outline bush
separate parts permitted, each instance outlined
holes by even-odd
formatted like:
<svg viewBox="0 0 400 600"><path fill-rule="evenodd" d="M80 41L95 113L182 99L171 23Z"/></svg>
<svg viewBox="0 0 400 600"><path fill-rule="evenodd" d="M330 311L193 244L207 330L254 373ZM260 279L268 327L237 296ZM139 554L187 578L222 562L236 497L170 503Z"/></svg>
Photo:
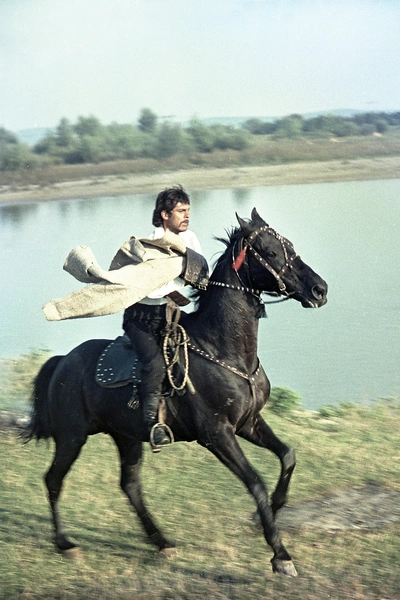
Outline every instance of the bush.
<svg viewBox="0 0 400 600"><path fill-rule="evenodd" d="M258 118L253 118L246 120L242 127L246 130L253 135L265 135L274 133L276 130L276 122L265 122Z"/></svg>
<svg viewBox="0 0 400 600"><path fill-rule="evenodd" d="M31 151L28 145L20 143L15 143L11 144L0 146L0 170L8 170L13 171L32 168L37 165L37 158Z"/></svg>
<svg viewBox="0 0 400 600"><path fill-rule="evenodd" d="M246 130L243 129L239 130L229 126L215 125L212 129L214 136L214 149L225 150L231 149L240 151L245 149L248 145L248 136Z"/></svg>
<svg viewBox="0 0 400 600"><path fill-rule="evenodd" d="M2 359L0 362L0 372L2 383L0 394L0 408L8 410L25 410L32 390L32 383L42 365L50 357L50 351L46 349L33 349L27 354L14 359Z"/></svg>
<svg viewBox="0 0 400 600"><path fill-rule="evenodd" d="M375 126L376 126L376 130L377 132L382 134L386 132L388 128L388 122L384 119L379 119L378 121L377 119Z"/></svg>
<svg viewBox="0 0 400 600"><path fill-rule="evenodd" d="M304 122L301 115L294 114L278 120L276 123L276 129L275 136L279 138L293 138L297 137L301 135L303 131Z"/></svg>
<svg viewBox="0 0 400 600"><path fill-rule="evenodd" d="M182 151L183 147L183 136L181 126L166 122L162 124L157 133L157 158L163 159L168 158Z"/></svg>
<svg viewBox="0 0 400 600"><path fill-rule="evenodd" d="M192 119L189 128L187 129L188 133L192 138L197 151L202 152L208 153L213 151L214 145L214 135L212 129L203 124L196 119Z"/></svg>
<svg viewBox="0 0 400 600"><path fill-rule="evenodd" d="M318 410L319 415L324 418L328 419L338 417L342 414L339 407L334 405L323 405L325 406L321 406Z"/></svg>
<svg viewBox="0 0 400 600"><path fill-rule="evenodd" d="M138 121L138 127L141 131L150 133L155 131L158 117L151 109L147 108L143 108L140 114Z"/></svg>
<svg viewBox="0 0 400 600"><path fill-rule="evenodd" d="M102 161L105 150L104 138L100 136L82 135L76 147L65 155L65 162L70 164L89 163L87 162L96 163Z"/></svg>
<svg viewBox="0 0 400 600"><path fill-rule="evenodd" d="M335 418L342 417L363 409L356 403L344 401L340 401L338 405L329 405L321 406L318 410L319 415L324 418Z"/></svg>
<svg viewBox="0 0 400 600"><path fill-rule="evenodd" d="M12 132L7 130L3 127L1 125L0 130L0 145L3 144L16 144L18 143L18 139L16 135Z"/></svg>
<svg viewBox="0 0 400 600"><path fill-rule="evenodd" d="M300 407L301 403L301 396L296 392L288 388L284 387L273 387L271 390L270 397L268 403L268 407L275 413L279 415L287 415L291 413L296 409Z"/></svg>
<svg viewBox="0 0 400 600"><path fill-rule="evenodd" d="M358 127L355 123L348 120L343 119L341 123L339 123L333 127L332 132L335 136L340 137L346 137L354 135L358 135L360 133Z"/></svg>
<svg viewBox="0 0 400 600"><path fill-rule="evenodd" d="M374 124L365 123L359 127L359 133L364 136L372 135L376 130L376 128Z"/></svg>

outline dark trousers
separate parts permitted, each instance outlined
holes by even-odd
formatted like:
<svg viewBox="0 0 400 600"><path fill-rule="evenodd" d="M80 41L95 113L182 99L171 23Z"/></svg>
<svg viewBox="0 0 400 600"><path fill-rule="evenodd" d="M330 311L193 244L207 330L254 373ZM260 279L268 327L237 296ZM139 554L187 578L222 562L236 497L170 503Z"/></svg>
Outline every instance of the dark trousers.
<svg viewBox="0 0 400 600"><path fill-rule="evenodd" d="M145 422L150 426L157 418L158 403L161 397L163 383L166 371L165 362L160 349L162 338L162 333L165 328L166 320L165 314L166 305L152 306L154 305L135 304L124 311L123 329L129 337L142 365L142 371L141 396L143 403Z"/></svg>

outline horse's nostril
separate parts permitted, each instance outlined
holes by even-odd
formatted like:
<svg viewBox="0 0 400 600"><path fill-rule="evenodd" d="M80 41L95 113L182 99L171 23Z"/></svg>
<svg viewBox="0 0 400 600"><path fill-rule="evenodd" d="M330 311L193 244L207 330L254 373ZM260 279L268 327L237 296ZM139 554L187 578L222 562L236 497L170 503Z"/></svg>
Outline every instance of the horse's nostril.
<svg viewBox="0 0 400 600"><path fill-rule="evenodd" d="M325 288L319 285L317 285L312 288L312 295L318 300L320 300L324 298L325 294Z"/></svg>

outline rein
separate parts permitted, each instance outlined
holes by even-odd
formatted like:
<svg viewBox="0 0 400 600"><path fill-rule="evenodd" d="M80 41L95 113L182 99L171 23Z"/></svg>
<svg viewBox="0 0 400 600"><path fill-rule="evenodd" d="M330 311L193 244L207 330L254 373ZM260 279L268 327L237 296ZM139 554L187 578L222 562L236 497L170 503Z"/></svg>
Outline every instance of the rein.
<svg viewBox="0 0 400 600"><path fill-rule="evenodd" d="M290 294L287 294L285 297L277 299L278 300L265 301L260 298L260 294L265 294L274 296L278 294L274 292L268 292L251 288L244 286L238 286L218 281L214 281L210 280L207 285L212 285L218 287L223 287L234 290L239 291L245 292L256 296L260 303L265 305L278 303L283 302L290 299Z"/></svg>

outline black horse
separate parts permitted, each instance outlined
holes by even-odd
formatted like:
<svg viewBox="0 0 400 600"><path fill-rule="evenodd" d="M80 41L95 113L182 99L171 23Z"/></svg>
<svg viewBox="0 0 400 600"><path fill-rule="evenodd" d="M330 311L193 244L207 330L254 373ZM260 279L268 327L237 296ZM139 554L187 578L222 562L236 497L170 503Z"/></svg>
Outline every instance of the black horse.
<svg viewBox="0 0 400 600"><path fill-rule="evenodd" d="M295 455L292 449L277 438L260 413L269 396L270 385L257 356L258 319L262 308L261 293L265 292L296 299L305 307L318 308L326 303L327 285L295 252L291 243L266 224L254 209L249 223L238 217L239 225L225 242L227 247L216 264L207 290L198 292L196 312L184 316L183 322L189 338L190 381L193 387L183 395L170 397L165 417L176 441L196 441L210 451L242 481L255 500L266 540L274 552L272 563L273 571L295 577L296 571L289 554L282 543L275 521L275 513L285 504L290 478L295 466ZM27 433L28 439L55 438L55 453L53 461L45 477L55 533L55 543L58 551L65 552L76 547L61 530L58 502L64 478L79 454L89 435L105 432L113 438L119 450L121 467L121 486L138 515L151 541L165 553L173 546L158 528L143 501L139 476L142 463L142 443L148 440L140 409L132 410L128 405L132 391L131 385L115 389L104 389L95 382L96 362L109 340L98 339L85 342L65 356L54 356L45 363L35 380L32 417ZM246 458L237 440L236 435L273 452L281 462L281 474L269 504L266 486Z"/></svg>

